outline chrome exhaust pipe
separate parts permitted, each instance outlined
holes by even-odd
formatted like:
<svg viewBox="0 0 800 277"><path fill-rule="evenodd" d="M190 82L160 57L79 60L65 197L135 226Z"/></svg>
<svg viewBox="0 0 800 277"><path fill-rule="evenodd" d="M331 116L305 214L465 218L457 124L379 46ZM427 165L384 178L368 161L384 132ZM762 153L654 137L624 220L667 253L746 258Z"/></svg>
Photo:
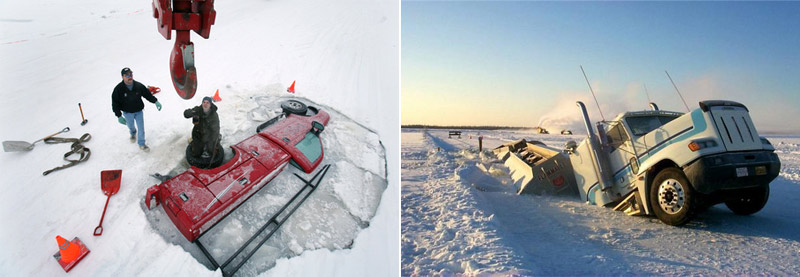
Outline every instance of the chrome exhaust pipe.
<svg viewBox="0 0 800 277"><path fill-rule="evenodd" d="M581 109L585 125L587 130L588 136L590 140L594 140L596 139L594 133L588 114L587 110L585 106L581 101L577 101L576 103L580 109Z"/></svg>
<svg viewBox="0 0 800 277"><path fill-rule="evenodd" d="M608 170L608 164L606 155L601 155L602 151L600 140L595 134L585 105L581 101L577 101L576 104L581 110L587 131L591 157L598 177L598 181L603 192L614 184L610 179L610 173ZM602 128L602 126L598 125L598 129ZM605 133L601 131L600 133Z"/></svg>

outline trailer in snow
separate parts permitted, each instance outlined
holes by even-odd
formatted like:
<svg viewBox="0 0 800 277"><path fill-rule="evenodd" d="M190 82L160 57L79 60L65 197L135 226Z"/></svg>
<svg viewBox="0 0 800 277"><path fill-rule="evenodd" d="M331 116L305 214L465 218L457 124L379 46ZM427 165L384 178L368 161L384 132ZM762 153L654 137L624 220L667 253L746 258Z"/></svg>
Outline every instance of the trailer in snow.
<svg viewBox="0 0 800 277"><path fill-rule="evenodd" d="M529 193L538 195L544 193L555 194L564 191L574 191L576 185L570 162L568 156L557 149L549 147L538 141L527 141L523 139L501 145L493 150L496 156L504 162L509 169L512 180L518 194Z"/></svg>
<svg viewBox="0 0 800 277"><path fill-rule="evenodd" d="M578 102L588 134L579 144L572 142L567 144L564 151L568 156L576 185L582 200L595 205L613 207L630 215L654 215L663 222L670 225L681 225L686 223L698 212L711 205L723 203L736 214L745 215L756 213L764 207L769 197L769 183L778 176L781 165L773 146L766 138L760 137L745 105L731 101L712 100L699 102L699 107L685 114L677 112L661 111L654 105L651 111L626 112L619 115L612 121L598 122L595 134L584 103ZM511 171L528 170L531 166L516 162L512 159L504 159Z"/></svg>

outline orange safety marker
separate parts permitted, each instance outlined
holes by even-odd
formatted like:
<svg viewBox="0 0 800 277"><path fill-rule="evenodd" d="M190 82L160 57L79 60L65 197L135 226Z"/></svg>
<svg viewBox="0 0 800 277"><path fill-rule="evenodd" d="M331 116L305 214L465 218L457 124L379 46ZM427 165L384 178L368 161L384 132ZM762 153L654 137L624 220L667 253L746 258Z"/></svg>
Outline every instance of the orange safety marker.
<svg viewBox="0 0 800 277"><path fill-rule="evenodd" d="M213 97L214 102L218 102L222 100L219 96L219 89L217 89L215 95Z"/></svg>
<svg viewBox="0 0 800 277"><path fill-rule="evenodd" d="M57 236L56 239L59 246L59 251L54 254L53 256L65 271L68 272L91 251L82 243L79 238L75 237L71 242L67 240L60 236Z"/></svg>
<svg viewBox="0 0 800 277"><path fill-rule="evenodd" d="M152 95L154 95L160 92L162 90L158 87L153 86L149 86L148 88Z"/></svg>
<svg viewBox="0 0 800 277"><path fill-rule="evenodd" d="M295 82L297 81L293 81L293 82L289 88L288 87L287 92L291 93L295 93Z"/></svg>

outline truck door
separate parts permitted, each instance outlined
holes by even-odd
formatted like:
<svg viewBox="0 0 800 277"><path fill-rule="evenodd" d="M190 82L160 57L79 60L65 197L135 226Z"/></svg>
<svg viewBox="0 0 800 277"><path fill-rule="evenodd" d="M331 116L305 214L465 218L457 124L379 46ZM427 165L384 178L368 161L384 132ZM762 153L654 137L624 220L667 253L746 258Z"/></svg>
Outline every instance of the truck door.
<svg viewBox="0 0 800 277"><path fill-rule="evenodd" d="M637 157L632 145L630 137L624 125L617 121L607 132L609 160L612 177L614 181L613 187L617 188L617 191L624 194L628 191L620 190L631 183L634 175L631 169L630 162L632 158Z"/></svg>

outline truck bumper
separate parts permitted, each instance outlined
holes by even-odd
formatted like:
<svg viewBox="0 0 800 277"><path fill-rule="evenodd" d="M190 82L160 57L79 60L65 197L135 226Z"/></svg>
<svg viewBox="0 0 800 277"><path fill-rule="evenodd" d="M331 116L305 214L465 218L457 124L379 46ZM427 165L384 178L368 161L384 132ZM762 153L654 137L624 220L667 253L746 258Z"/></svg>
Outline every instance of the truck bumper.
<svg viewBox="0 0 800 277"><path fill-rule="evenodd" d="M741 152L727 153L705 156L694 161L685 166L683 170L695 190L704 194L710 194L716 192L725 190L765 186L778 176L781 165L777 155L771 151L752 151L750 152Z"/></svg>

